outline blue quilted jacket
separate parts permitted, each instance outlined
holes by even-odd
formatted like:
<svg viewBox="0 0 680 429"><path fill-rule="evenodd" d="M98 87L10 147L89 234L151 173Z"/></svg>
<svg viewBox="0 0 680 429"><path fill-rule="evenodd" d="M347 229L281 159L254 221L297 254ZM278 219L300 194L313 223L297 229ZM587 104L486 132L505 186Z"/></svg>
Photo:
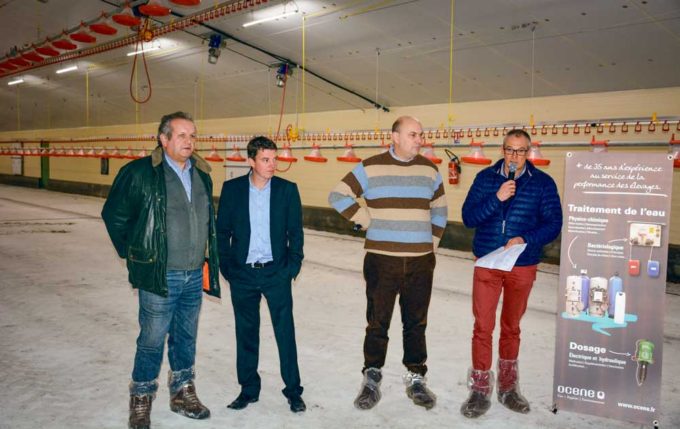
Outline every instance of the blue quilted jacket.
<svg viewBox="0 0 680 429"><path fill-rule="evenodd" d="M479 172L473 183L462 207L462 218L466 227L475 229L473 244L473 252L476 257L481 257L506 244L508 240L514 237L521 236L528 245L515 264L518 266L534 265L539 262L543 246L554 240L560 232L562 224L562 210L556 185L552 178L527 161L526 170L517 180L517 188L515 196L505 202L501 202L496 195L497 190L508 179L500 173L503 163L502 159L493 165Z"/></svg>

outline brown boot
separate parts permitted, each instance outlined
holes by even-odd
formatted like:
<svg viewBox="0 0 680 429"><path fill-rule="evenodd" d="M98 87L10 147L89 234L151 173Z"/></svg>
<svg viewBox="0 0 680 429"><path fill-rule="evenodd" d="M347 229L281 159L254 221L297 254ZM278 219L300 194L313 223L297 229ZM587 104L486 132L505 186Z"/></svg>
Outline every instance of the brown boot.
<svg viewBox="0 0 680 429"><path fill-rule="evenodd" d="M460 409L461 413L466 417L471 418L476 418L484 414L491 406L490 396L493 390L494 378L493 371L474 370L471 367L468 372L468 387L470 394L466 401L462 405Z"/></svg>
<svg viewBox="0 0 680 429"><path fill-rule="evenodd" d="M530 412L530 406L526 398L521 395L518 382L518 360L513 360L498 359L498 375L497 396L500 403L510 410L520 413L525 414Z"/></svg>
<svg viewBox="0 0 680 429"><path fill-rule="evenodd" d="M201 403L196 394L195 386L193 381L189 381L180 388L170 399L170 409L174 412L192 419L205 419L210 417L210 410Z"/></svg>
<svg viewBox="0 0 680 429"><path fill-rule="evenodd" d="M129 429L150 429L150 414L152 406L153 396L151 395L130 395L129 416Z"/></svg>

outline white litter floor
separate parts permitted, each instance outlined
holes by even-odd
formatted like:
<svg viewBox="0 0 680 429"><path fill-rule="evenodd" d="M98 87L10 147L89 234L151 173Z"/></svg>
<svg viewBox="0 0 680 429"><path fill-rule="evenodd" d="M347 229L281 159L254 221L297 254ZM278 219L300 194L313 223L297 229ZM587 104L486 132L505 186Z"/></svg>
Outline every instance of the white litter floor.
<svg viewBox="0 0 680 429"><path fill-rule="evenodd" d="M260 369L263 383L260 401L239 412L225 407L239 392L235 371L234 320L226 282L222 299L205 299L200 320L196 369L198 394L213 413L207 421L192 421L169 411L166 381L167 361L163 365L160 388L152 412L152 428L417 428L434 427L523 428L631 428L639 425L569 412L551 413L557 278L556 266L542 266L522 325L523 333L520 360L522 390L534 408L528 416L511 413L494 400L491 410L479 420L467 420L459 414L459 406L466 397L465 376L470 361L472 260L468 253L443 250L438 253L428 329L429 385L438 397L437 407L429 411L413 405L404 393L401 336L398 307L390 333L392 338L384 371L383 400L371 411L358 411L351 405L360 385L365 314L364 282L360 271L363 257L362 241L306 229L304 270L293 288L299 360L308 411L293 415L280 391L283 387L278 370L278 360L269 316L263 304ZM124 263L116 255L99 216L103 199L0 185L0 428L118 428L127 426L128 386L138 330L136 293L128 285ZM661 428L679 428L680 420L680 295L666 295Z"/></svg>

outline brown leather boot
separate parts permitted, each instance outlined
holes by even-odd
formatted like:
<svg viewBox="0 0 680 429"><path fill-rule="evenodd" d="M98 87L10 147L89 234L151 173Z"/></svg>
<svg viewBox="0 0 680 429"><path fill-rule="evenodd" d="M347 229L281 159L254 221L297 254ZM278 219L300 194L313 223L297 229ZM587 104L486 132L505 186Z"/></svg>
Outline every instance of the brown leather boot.
<svg viewBox="0 0 680 429"><path fill-rule="evenodd" d="M153 396L151 395L130 395L129 416L129 429L150 429L150 414L152 406Z"/></svg>
<svg viewBox="0 0 680 429"><path fill-rule="evenodd" d="M484 414L491 406L490 396L493 390L494 378L493 371L474 370L471 367L468 372L468 387L470 394L466 401L462 405L460 409L461 413L466 417L471 418L476 418Z"/></svg>
<svg viewBox="0 0 680 429"><path fill-rule="evenodd" d="M518 381L518 360L513 360L498 359L498 375L497 396L500 403L510 410L520 413L525 414L530 412L530 407L529 403L526 399L520 392Z"/></svg>
<svg viewBox="0 0 680 429"><path fill-rule="evenodd" d="M210 417L210 410L201 403L196 394L195 386L193 381L189 381L180 388L170 399L170 409L174 412L192 419L205 419Z"/></svg>

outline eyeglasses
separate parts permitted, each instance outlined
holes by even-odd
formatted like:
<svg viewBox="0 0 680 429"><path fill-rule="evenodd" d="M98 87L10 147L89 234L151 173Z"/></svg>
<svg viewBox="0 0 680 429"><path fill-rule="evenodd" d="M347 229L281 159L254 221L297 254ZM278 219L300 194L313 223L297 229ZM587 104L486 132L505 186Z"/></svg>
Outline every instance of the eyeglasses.
<svg viewBox="0 0 680 429"><path fill-rule="evenodd" d="M517 155L521 157L526 155L528 151L529 150L525 148L515 149L508 147L504 147L503 149L505 154L511 156L516 154Z"/></svg>

